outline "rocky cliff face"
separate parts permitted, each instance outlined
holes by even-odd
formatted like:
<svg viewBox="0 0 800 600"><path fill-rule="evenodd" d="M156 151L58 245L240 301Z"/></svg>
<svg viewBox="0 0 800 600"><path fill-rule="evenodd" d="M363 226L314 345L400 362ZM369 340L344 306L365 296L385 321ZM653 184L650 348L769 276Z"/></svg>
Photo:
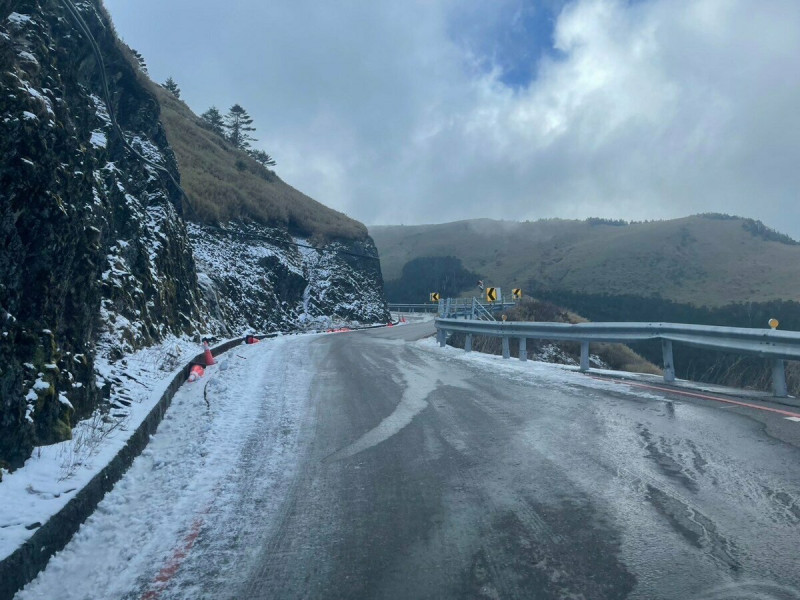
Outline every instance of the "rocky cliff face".
<svg viewBox="0 0 800 600"><path fill-rule="evenodd" d="M198 267L198 277L212 315L227 335L236 335L248 330L261 332L326 327L333 321L387 322L388 316L377 252L371 239L334 241L315 249L307 239L292 237L285 228L270 227L254 224L231 223L223 227L215 227L190 224L190 235Z"/></svg>
<svg viewBox="0 0 800 600"><path fill-rule="evenodd" d="M200 331L236 336L251 331L292 330L326 325L329 319L376 322L388 318L377 252L369 236L326 242L317 248L306 239L291 237L288 222L272 226L238 223L216 226L185 223L176 162L159 119L160 104L150 83L144 80L115 36L99 0L74 2L90 36L64 0L0 0L0 241L0 467L19 466L36 446L69 438L73 424L114 396L114 383L96 375L95 361L116 361L134 349L160 341L169 334L197 335ZM330 210L320 205L321 223L331 219ZM303 210L310 212L317 205L303 196Z"/></svg>
<svg viewBox="0 0 800 600"><path fill-rule="evenodd" d="M193 258L184 223L180 218L180 194L171 179L130 151L111 122L114 115L129 145L177 177L176 167L158 118L158 102L140 83L118 45L97 0L78 2L76 6L98 43L106 68L102 71L87 35L78 28L72 15L59 1L7 0L0 7L0 224L0 463L19 464L34 446L67 438L75 419L93 408L106 392L96 387L92 363L98 350L112 357L159 339L168 332L184 332L203 320ZM110 104L104 94L107 81Z"/></svg>

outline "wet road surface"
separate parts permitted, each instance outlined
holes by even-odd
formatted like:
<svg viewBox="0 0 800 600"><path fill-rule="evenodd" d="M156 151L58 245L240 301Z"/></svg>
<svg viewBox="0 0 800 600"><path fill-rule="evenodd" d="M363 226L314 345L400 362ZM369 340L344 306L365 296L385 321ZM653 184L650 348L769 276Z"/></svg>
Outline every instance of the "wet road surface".
<svg viewBox="0 0 800 600"><path fill-rule="evenodd" d="M184 570L194 585L175 588L167 597L200 592L205 597L260 598L638 598L645 599L800 598L800 424L776 415L660 394L642 397L639 389L597 389L582 375L540 376L510 377L429 347L405 343L429 332L430 324L326 336L312 341L308 361L315 371L302 424L294 433L299 463L281 499L258 497L258 482L271 475L260 471L260 457L275 451L273 439L254 436L240 460L237 484L244 490L239 504L227 508L201 537ZM265 503L280 507L264 518Z"/></svg>
<svg viewBox="0 0 800 600"><path fill-rule="evenodd" d="M289 336L232 351L211 372L203 387L182 387L150 445L69 544L20 596L25 600L121 598L125 600L270 599L612 599L669 600L800 599L800 424L787 406L772 412L626 383L606 381L542 363L511 361L434 345L431 322L377 330L310 336ZM736 398L764 407L764 401Z"/></svg>

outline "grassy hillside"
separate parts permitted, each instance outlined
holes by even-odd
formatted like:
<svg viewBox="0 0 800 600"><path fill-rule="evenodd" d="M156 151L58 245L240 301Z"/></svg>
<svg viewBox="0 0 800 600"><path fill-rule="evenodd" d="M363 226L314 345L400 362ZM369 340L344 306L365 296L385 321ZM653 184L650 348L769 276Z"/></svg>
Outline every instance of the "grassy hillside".
<svg viewBox="0 0 800 600"><path fill-rule="evenodd" d="M373 227L369 231L379 248L385 281L399 279L405 263L419 257L452 256L461 260L464 268L480 274L487 284L509 289L513 287L569 290L581 293L655 295L671 300L699 305L719 306L731 303L800 298L800 244L765 227L757 221L720 215L698 215L674 220L629 224L592 219L586 221L546 220L522 223L486 220L463 221L438 225Z"/></svg>
<svg viewBox="0 0 800 600"><path fill-rule="evenodd" d="M341 213L322 205L284 182L272 172L233 147L215 133L205 128L202 120L191 111L187 105L159 86L151 85L161 105L161 118L170 144L176 156L181 175L181 183L190 200L186 216L192 220L207 223L226 222L230 220L250 220L267 225L286 225L295 233L327 239L364 239L368 234L365 226Z"/></svg>

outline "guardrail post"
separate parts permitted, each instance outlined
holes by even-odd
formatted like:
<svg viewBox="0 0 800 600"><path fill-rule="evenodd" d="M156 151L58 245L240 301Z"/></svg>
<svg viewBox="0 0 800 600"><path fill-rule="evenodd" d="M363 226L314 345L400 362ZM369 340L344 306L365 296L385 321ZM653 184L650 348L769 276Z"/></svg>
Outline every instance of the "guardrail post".
<svg viewBox="0 0 800 600"><path fill-rule="evenodd" d="M439 329L438 332L438 340L440 347L445 347L446 345L446 331L443 329Z"/></svg>
<svg viewBox="0 0 800 600"><path fill-rule="evenodd" d="M589 360L589 342L584 340L581 344L580 369L581 372L586 372L590 369Z"/></svg>
<svg viewBox="0 0 800 600"><path fill-rule="evenodd" d="M467 352L471 352L472 350L472 343L473 335L471 334L466 334L465 343L465 351Z"/></svg>
<svg viewBox="0 0 800 600"><path fill-rule="evenodd" d="M667 383L672 383L675 379L675 373L673 357L672 340L662 340L662 349L664 380Z"/></svg>
<svg viewBox="0 0 800 600"><path fill-rule="evenodd" d="M772 372L772 379L773 395L776 397L784 397L788 396L785 374L785 367L783 359L776 359L773 361Z"/></svg>
<svg viewBox="0 0 800 600"><path fill-rule="evenodd" d="M527 361L527 351L526 344L527 338L521 337L519 340L519 357L520 361Z"/></svg>
<svg viewBox="0 0 800 600"><path fill-rule="evenodd" d="M509 340L509 336L502 336L502 356L504 360L510 358Z"/></svg>

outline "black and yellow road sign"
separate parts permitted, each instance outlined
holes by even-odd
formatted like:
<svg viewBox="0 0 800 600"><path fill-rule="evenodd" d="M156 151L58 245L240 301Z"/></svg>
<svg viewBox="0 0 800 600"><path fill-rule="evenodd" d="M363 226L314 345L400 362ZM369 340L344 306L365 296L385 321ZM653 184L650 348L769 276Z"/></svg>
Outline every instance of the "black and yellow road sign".
<svg viewBox="0 0 800 600"><path fill-rule="evenodd" d="M440 294L437 292L432 292L434 293L430 293L430 301L433 302L438 302L440 299Z"/></svg>
<svg viewBox="0 0 800 600"><path fill-rule="evenodd" d="M514 288L512 291L512 295L514 299L519 299L521 298L523 294L521 289L519 288Z"/></svg>
<svg viewBox="0 0 800 600"><path fill-rule="evenodd" d="M495 302L497 299L497 289L493 287L487 287L486 290L486 301L489 302Z"/></svg>

